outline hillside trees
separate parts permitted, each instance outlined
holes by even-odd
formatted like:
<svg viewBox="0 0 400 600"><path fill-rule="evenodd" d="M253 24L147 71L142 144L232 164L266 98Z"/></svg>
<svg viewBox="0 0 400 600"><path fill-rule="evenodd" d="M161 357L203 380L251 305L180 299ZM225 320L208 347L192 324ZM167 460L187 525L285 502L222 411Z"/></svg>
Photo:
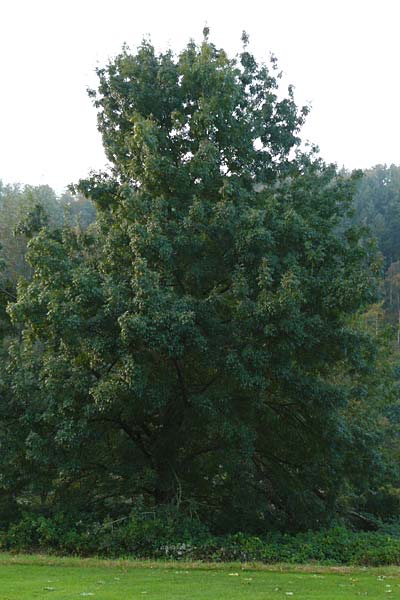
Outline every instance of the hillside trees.
<svg viewBox="0 0 400 600"><path fill-rule="evenodd" d="M61 221L57 219L58 213L56 196L53 190L47 186L32 186L6 185L0 184L0 230L1 256L4 263L4 277L15 287L19 276L28 277L29 269L25 261L26 245L26 237L19 235L15 235L16 229L22 220L26 218L28 213L33 210L36 205L41 205L52 218L54 224L60 225Z"/></svg>
<svg viewBox="0 0 400 600"><path fill-rule="evenodd" d="M64 225L88 227L95 219L95 210L93 204L82 196L65 193L59 198L51 187L46 185L32 186L28 185L22 186L17 184L11 185L5 185L0 181L0 256L4 264L3 276L14 289L20 276L27 279L30 275L30 270L25 260L27 240L31 232L26 231L27 227L39 230L43 220L46 220L51 228L59 228Z"/></svg>
<svg viewBox="0 0 400 600"><path fill-rule="evenodd" d="M378 165L365 171L362 178L358 184L354 200L354 211L353 222L367 227L376 240L377 248L382 255L383 281L380 292L380 300L382 304L382 309L375 323L383 328L388 324L392 325L393 333L393 338L398 349L400 341L400 298L399 294L400 236L400 167L395 165Z"/></svg>
<svg viewBox="0 0 400 600"><path fill-rule="evenodd" d="M169 51L158 55L145 40L134 55L127 48L106 67L98 70L99 88L91 93L111 170L81 181L77 189L95 202L99 214L95 231L43 229L30 242L28 260L34 276L19 286L18 299L9 309L15 325L21 328L22 343L14 347L10 369L16 418L9 428L23 444L8 444L1 461L22 464L19 474L22 488L24 467L39 474L24 490L55 506L85 506L98 513L125 511L140 501L152 506L171 503L200 515L217 530L315 527L334 514L338 492L353 474L348 456L354 440L351 421L342 417L352 386L333 377L336 368L344 364L349 373L359 373L370 364L367 336L354 330L348 318L374 299L375 275L369 248L360 242L360 232L353 226L339 234L339 226L350 207L355 180L341 175L312 154L299 152L299 131L308 110L296 108L292 89L281 99L275 60L268 66L258 64L248 51L246 35L242 54L232 60L206 38L199 47L191 41L177 58ZM368 456L360 466L368 474Z"/></svg>
<svg viewBox="0 0 400 600"><path fill-rule="evenodd" d="M379 248L383 255L386 269L391 263L400 260L400 167L395 165L378 165L370 169L367 169L358 185L354 200L356 221L368 226L377 240Z"/></svg>

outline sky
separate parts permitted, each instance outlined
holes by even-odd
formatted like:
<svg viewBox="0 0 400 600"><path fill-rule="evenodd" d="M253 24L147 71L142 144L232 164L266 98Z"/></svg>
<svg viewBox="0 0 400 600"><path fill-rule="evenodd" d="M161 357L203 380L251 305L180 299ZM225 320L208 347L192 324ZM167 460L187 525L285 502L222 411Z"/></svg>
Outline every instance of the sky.
<svg viewBox="0 0 400 600"><path fill-rule="evenodd" d="M158 51L170 48L179 52L191 37L200 42L205 23L211 29L210 40L233 55L241 48L241 31L246 30L250 37L250 49L259 60L267 60L271 51L276 55L287 82L294 83L297 104L311 103L312 109L301 136L318 145L323 159L351 169L372 167L377 164L400 164L400 33L400 0L245 0L205 0L195 2L176 0L0 0L0 181L36 185L49 183L59 194L67 185L106 165L101 140L96 127L96 113L86 92L87 88L96 86L95 67L101 66L118 53L125 41L133 50L148 33Z"/></svg>

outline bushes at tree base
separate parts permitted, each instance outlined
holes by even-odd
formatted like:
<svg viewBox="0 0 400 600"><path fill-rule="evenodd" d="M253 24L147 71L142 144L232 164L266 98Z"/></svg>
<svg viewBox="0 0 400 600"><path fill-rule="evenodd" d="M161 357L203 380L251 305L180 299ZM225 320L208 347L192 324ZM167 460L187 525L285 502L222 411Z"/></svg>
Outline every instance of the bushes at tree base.
<svg viewBox="0 0 400 600"><path fill-rule="evenodd" d="M239 533L226 536L212 536L198 520L188 518L178 521L172 515L162 516L155 515L135 516L114 522L96 523L86 523L82 520L73 523L62 515L51 518L26 514L21 520L6 531L0 532L0 549L11 551L42 551L85 556L92 555L115 557L127 556L140 559L190 560L224 562L260 562L268 564L281 563L301 564L315 562L325 564L378 566L387 565L400 565L400 536L387 534L383 531L366 532L352 531L341 526L315 532L310 531L293 535L270 532L261 537Z"/></svg>

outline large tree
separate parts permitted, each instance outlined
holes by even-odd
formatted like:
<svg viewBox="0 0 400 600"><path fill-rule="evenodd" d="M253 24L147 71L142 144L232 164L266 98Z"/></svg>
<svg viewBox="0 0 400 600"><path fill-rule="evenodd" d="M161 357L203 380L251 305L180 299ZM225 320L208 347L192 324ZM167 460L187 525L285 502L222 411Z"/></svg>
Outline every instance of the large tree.
<svg viewBox="0 0 400 600"><path fill-rule="evenodd" d="M284 97L279 91L275 60L260 66L247 49L246 35L242 53L233 60L208 41L207 32L200 47L191 41L177 58L171 51L159 54L145 40L134 55L126 49L99 72L99 90L92 93L111 170L80 182L78 190L95 201L98 211L97 232L43 230L30 243L29 262L33 271L32 281L21 285L11 313L22 329L22 344L15 348L12 368L15 411L29 427L23 452L47 479L36 478L35 485L52 489L52 501L74 498L101 508L142 499L154 505L171 502L195 510L218 529L264 527L274 524L294 528L317 525L333 511L348 460L343 459L352 442L352 432L342 414L350 388L331 375L335 367L343 363L357 371L366 361L362 337L347 325L348 317L373 298L374 277L369 256L354 227L341 232L340 224L350 205L354 181L312 155L299 152L299 131L308 109L295 106L292 87Z"/></svg>

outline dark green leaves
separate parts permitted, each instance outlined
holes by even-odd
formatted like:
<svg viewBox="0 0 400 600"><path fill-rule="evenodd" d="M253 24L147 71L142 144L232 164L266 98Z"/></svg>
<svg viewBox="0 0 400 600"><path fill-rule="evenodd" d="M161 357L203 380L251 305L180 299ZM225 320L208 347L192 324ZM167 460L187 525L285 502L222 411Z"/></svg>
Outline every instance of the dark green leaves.
<svg viewBox="0 0 400 600"><path fill-rule="evenodd" d="M299 130L307 110L296 108L291 87L286 98L279 95L275 61L261 66L247 50L247 35L242 54L233 60L209 41L207 30L200 47L191 42L177 58L170 52L158 54L146 40L133 55L126 49L99 73L99 89L91 94L98 112L98 122L111 168L109 174L99 174L79 183L78 190L94 201L98 210L97 226L88 232L44 229L30 243L28 260L33 272L32 280L20 286L18 299L10 311L22 332L22 341L13 358L14 399L27 426L26 451L38 471L48 470L47 484L58 497L90 502L101 511L108 505L103 499L115 495L114 511L141 498L148 504L172 503L193 507L216 528L234 529L244 519L253 530L278 525L294 528L314 526L332 515L345 470L344 449L350 438L342 417L350 387L331 376L343 363L357 366L356 343L347 319L373 298L375 276L358 231L339 227L348 211L354 182L313 156L299 153Z"/></svg>

